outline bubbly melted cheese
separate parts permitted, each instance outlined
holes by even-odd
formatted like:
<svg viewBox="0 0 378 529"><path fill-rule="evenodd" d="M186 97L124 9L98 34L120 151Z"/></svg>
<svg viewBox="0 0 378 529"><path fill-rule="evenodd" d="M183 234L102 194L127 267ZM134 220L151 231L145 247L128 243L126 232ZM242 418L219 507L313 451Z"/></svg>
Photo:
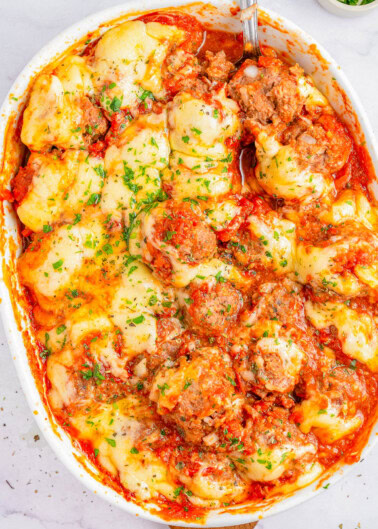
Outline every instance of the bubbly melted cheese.
<svg viewBox="0 0 378 529"><path fill-rule="evenodd" d="M44 297L53 299L64 295L67 290L75 287L77 276L86 259L92 258L95 254L102 237L102 225L96 217L76 225L65 225L44 236L36 253L31 248L29 252L23 254L19 262L19 269L24 282L38 294Z"/></svg>
<svg viewBox="0 0 378 529"><path fill-rule="evenodd" d="M170 161L170 169L166 170L163 177L165 185L170 189L173 197L178 199L189 198L199 203L205 201L211 197L218 198L231 192L233 185L233 177L229 170L228 160L232 160L231 153L220 161L216 160L206 161L206 158L197 158L193 156L183 155L177 151L173 151Z"/></svg>
<svg viewBox="0 0 378 529"><path fill-rule="evenodd" d="M358 312L341 303L337 303L327 302L323 304L306 302L306 313L311 322L318 330L332 325L337 328L338 337L341 343L343 352L348 356L368 365L371 370L378 371L378 334L376 318L366 313Z"/></svg>
<svg viewBox="0 0 378 529"><path fill-rule="evenodd" d="M80 99L93 93L93 87L91 72L86 63L84 58L77 56L69 56L52 73L39 75L33 87L28 105L25 109L21 137L23 143L33 151L40 151L53 145L65 149L81 149L84 145L83 135L85 131L82 125L83 111L80 103Z"/></svg>
<svg viewBox="0 0 378 529"><path fill-rule="evenodd" d="M316 447L312 444L297 446L288 442L289 443L274 447L269 448L259 447L258 446L255 453L245 458L240 457L240 452L233 453L231 458L241 473L249 479L254 481L267 482L275 481L294 465L300 459L307 455L311 455L316 453Z"/></svg>
<svg viewBox="0 0 378 529"><path fill-rule="evenodd" d="M329 210L322 212L321 219L326 223L334 225L338 225L350 220L357 220L368 229L376 231L378 223L377 208L372 206L362 192L347 189L343 191L332 205Z"/></svg>
<svg viewBox="0 0 378 529"><path fill-rule="evenodd" d="M129 218L129 214L149 203L161 195L161 186L160 171L167 166L169 157L169 145L166 124L166 111L159 114L152 114L140 117L130 123L125 129L116 143L107 149L104 162L106 173L105 185L102 191L101 209L106 214L111 214L115 219Z"/></svg>
<svg viewBox="0 0 378 529"><path fill-rule="evenodd" d="M165 93L162 82L161 69L163 63L171 46L180 43L183 38L183 31L174 26L164 25L154 22L145 23L141 21L134 20L125 22L116 27L109 30L103 35L96 47L93 65L94 73L94 83L97 89L101 94L101 104L106 111L111 113L117 108L132 108L145 101L147 90L153 97L160 98L164 97Z"/></svg>
<svg viewBox="0 0 378 529"><path fill-rule="evenodd" d="M61 159L54 155L33 153L28 161L28 165L34 173L33 178L26 195L18 209L18 214L21 221L34 232L47 231L52 224L62 220L78 220L85 209L100 200L101 192L104 182L104 171L101 158L89 155L86 151L66 151Z"/></svg>
<svg viewBox="0 0 378 529"><path fill-rule="evenodd" d="M157 330L156 314L162 311L162 303L173 301L171 289L164 289L158 279L154 277L149 269L139 261L133 261L125 268L121 283L115 294L110 310L114 323L121 329L127 354L132 356L144 351L153 352L156 346Z"/></svg>
<svg viewBox="0 0 378 529"><path fill-rule="evenodd" d="M80 432L80 438L84 440L91 439L94 449L98 450L98 462L109 472L120 479L121 483L141 500L148 500L162 494L168 498L174 499L174 492L177 487L167 471L165 464L145 446L140 443L144 430L148 432L146 422L151 416L146 407L135 397L129 396L113 405L101 404L98 410L72 418L72 423Z"/></svg>
<svg viewBox="0 0 378 529"><path fill-rule="evenodd" d="M303 433L307 433L313 430L316 435L325 443L332 443L352 433L363 424L363 420L362 414L358 413L351 417L344 417L340 412L340 410L329 402L325 406L325 401L324 397L320 398L316 396L302 402L298 408L301 412L303 419L299 427Z"/></svg>
<svg viewBox="0 0 378 529"><path fill-rule="evenodd" d="M356 276L348 269L339 272L337 256L346 254L351 247L351 243L347 240L339 239L333 243L323 247L319 246L310 246L300 243L297 246L296 254L295 269L297 280L303 284L310 282L322 288L327 288L346 296L354 296L360 293L362 285Z"/></svg>
<svg viewBox="0 0 378 529"><path fill-rule="evenodd" d="M263 256L263 260L266 266L273 266L277 274L281 275L289 273L293 271L294 267L296 237L295 230L295 224L285 219L280 219L273 211L263 217L252 215L248 218L249 228L253 235L263 242L265 252Z"/></svg>
<svg viewBox="0 0 378 529"><path fill-rule="evenodd" d="M209 103L202 99L196 98L189 93L181 93L175 97L169 108L168 119L170 130L170 141L172 150L194 157L221 159L226 158L228 151L224 140L240 133L240 126L238 116L238 107L235 102L225 96L225 92L223 88L218 94L213 97L213 101Z"/></svg>
<svg viewBox="0 0 378 529"><path fill-rule="evenodd" d="M289 200L300 200L306 202L310 202L328 194L332 191L334 187L332 182L326 179L323 174L313 172L308 168L300 168L296 159L296 154L293 148L289 145L281 145L274 136L268 135L266 131L260 132L256 140L256 154L258 163L255 169L255 173L258 183L268 194L280 197Z"/></svg>

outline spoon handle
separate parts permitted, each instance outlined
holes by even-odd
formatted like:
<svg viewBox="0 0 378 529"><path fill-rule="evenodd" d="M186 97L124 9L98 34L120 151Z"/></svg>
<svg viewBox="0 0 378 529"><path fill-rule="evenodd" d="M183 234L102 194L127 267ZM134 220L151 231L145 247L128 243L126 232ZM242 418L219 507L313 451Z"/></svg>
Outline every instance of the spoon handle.
<svg viewBox="0 0 378 529"><path fill-rule="evenodd" d="M249 56L254 58L258 58L261 54L258 38L258 23L257 0L240 0L240 7L242 11L242 22L243 32L244 48L244 52L245 56ZM248 12L246 12L247 15L244 19L243 14L243 10L253 7L255 6L254 10L250 16L248 16Z"/></svg>

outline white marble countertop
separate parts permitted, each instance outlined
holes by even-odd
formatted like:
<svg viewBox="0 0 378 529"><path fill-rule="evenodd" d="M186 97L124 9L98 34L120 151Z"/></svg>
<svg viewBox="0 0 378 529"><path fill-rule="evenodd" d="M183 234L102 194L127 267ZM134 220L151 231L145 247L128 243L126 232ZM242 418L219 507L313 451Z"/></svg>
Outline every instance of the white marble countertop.
<svg viewBox="0 0 378 529"><path fill-rule="evenodd" d="M153 529L161 526L131 516L109 505L82 487L57 459L39 432L20 388L3 331L0 326L0 529L95 529L112 528ZM378 9L365 17L350 20L336 17L323 10L315 0L261 0L261 4L283 14L295 22L323 44L343 68L360 96L376 133L378 133ZM59 32L91 13L121 2L116 0L2 0L0 23L0 100L3 100L12 83L23 67L38 50ZM348 476L316 498L289 511L259 522L258 529L287 529L378 529L378 448L365 460L355 465Z"/></svg>

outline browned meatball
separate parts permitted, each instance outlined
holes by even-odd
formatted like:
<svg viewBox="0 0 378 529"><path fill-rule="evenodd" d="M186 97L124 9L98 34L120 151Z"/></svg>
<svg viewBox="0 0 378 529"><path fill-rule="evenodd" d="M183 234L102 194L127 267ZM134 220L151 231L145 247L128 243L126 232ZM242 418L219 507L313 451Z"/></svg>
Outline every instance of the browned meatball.
<svg viewBox="0 0 378 529"><path fill-rule="evenodd" d="M308 123L307 120L299 119L284 131L281 138L283 144L290 144L294 149L297 154L299 164L304 167L308 167L317 172L334 173L343 168L347 161L351 151L352 145L352 141L341 123L335 116L324 114L318 120L315 124Z"/></svg>
<svg viewBox="0 0 378 529"><path fill-rule="evenodd" d="M260 57L258 62L247 59L229 84L229 93L240 105L246 113L252 124L265 125L278 122L289 123L301 112L305 101L299 92L297 80L304 73L298 66L290 67L278 59L270 57Z"/></svg>
<svg viewBox="0 0 378 529"><path fill-rule="evenodd" d="M193 352L190 356L179 356L174 365L164 365L156 374L150 394L150 399L157 403L157 411L168 424L175 425L178 431L189 443L201 443L203 438L241 415L241 399L236 390L235 374L232 369L229 357L216 348L202 348Z"/></svg>
<svg viewBox="0 0 378 529"><path fill-rule="evenodd" d="M290 339L292 338L263 337L254 344L245 355L239 355L235 363L235 368L239 374L241 384L245 390L251 390L261 396L270 392L287 393L293 390L295 385L299 379L299 373L305 357L304 353L299 346Z"/></svg>
<svg viewBox="0 0 378 529"><path fill-rule="evenodd" d="M284 394L292 391L299 380L301 367L306 360L310 360L317 353L311 341L311 334L305 317L303 297L299 289L293 281L286 279L278 283L266 283L253 293L252 298L253 307L243 312L240 316L240 325L233 328L228 339L233 344L234 360L234 368L237 372L239 381L244 391L251 391L263 397L270 393Z"/></svg>
<svg viewBox="0 0 378 529"><path fill-rule="evenodd" d="M177 203L171 200L164 203L164 207L156 214L153 233L146 241L147 252L145 260L152 266L157 274L165 281L169 281L172 271L172 259L184 264L195 266L212 258L217 248L215 233L205 223L190 207L187 203Z"/></svg>
<svg viewBox="0 0 378 529"><path fill-rule="evenodd" d="M162 74L164 86L170 95L175 95L178 91L191 89L198 85L198 76L201 70L198 60L193 54L182 49L178 48L168 55L163 65Z"/></svg>
<svg viewBox="0 0 378 529"><path fill-rule="evenodd" d="M198 285L192 283L189 288L188 297L184 297L187 321L191 328L201 334L210 336L215 335L220 335L226 333L228 328L236 319L243 304L243 299L241 293L228 282L219 283L214 280L204 282Z"/></svg>
<svg viewBox="0 0 378 529"><path fill-rule="evenodd" d="M83 110L82 125L83 132L85 136L86 143L89 144L97 140L101 136L105 134L108 128L108 122L104 116L100 108L95 104L87 97L83 97L80 102L82 110Z"/></svg>
<svg viewBox="0 0 378 529"><path fill-rule="evenodd" d="M206 51L206 55L205 53L207 64L206 62L205 72L208 77L212 80L216 82L226 82L231 72L234 68L233 62L228 61L224 49L214 54L210 51Z"/></svg>

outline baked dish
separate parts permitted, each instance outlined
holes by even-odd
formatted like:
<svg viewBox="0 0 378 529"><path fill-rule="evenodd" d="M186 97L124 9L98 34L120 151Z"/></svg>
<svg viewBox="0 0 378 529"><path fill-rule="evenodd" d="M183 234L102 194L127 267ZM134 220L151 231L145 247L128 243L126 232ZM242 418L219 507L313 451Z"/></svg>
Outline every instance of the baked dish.
<svg viewBox="0 0 378 529"><path fill-rule="evenodd" d="M18 272L38 346L35 354L40 384L53 417L113 488L137 505L154 505L165 519L201 520L212 509L270 500L306 486L339 464L357 461L377 415L378 325L376 306L378 287L377 209L366 185L372 173L366 155L309 76L296 64L289 64L272 48L264 47L260 60L242 60L242 35L205 28L194 16L162 10L123 22L45 68L34 81L18 133L28 152L6 198L12 200L21 225L24 249L18 260Z"/></svg>

